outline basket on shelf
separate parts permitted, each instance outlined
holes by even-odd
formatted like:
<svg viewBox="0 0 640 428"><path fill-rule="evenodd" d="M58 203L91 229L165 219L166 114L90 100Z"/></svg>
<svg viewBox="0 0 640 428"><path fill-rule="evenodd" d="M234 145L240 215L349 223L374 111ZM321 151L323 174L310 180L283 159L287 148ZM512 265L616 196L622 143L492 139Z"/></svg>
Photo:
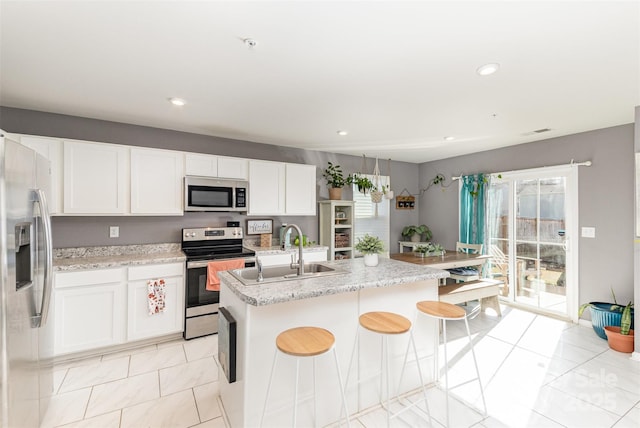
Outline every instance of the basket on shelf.
<svg viewBox="0 0 640 428"><path fill-rule="evenodd" d="M345 233L336 233L335 236L335 246L336 248L349 247L349 243L350 239L349 238L349 234Z"/></svg>

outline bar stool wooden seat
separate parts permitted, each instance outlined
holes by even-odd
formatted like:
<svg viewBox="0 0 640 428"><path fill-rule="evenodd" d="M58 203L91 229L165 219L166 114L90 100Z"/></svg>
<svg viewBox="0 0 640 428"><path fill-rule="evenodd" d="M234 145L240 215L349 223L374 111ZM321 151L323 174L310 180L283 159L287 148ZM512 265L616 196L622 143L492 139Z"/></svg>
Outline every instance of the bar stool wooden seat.
<svg viewBox="0 0 640 428"><path fill-rule="evenodd" d="M293 427L296 427L297 411L297 402L300 358L309 357L315 357L333 351L338 379L338 383L342 399L343 409L347 415L347 425L349 426L348 413L337 356L335 349L335 337L331 332L323 328L306 326L289 329L279 334L276 339L276 349L268 385L260 426L262 427L276 366L277 357L279 352L295 357L301 357L296 359L296 372L294 392L293 411ZM315 371L315 359L313 368L314 396L314 418L317 418L315 383L316 376ZM317 427L317 420L315 424Z"/></svg>
<svg viewBox="0 0 640 428"><path fill-rule="evenodd" d="M383 380L386 381L386 395L387 425L389 425L391 419L419 404L423 401L425 401L426 411L431 423L431 417L427 401L426 391L423 378L418 359L417 352L411 329L412 325L411 321L401 315L389 312L383 312L378 311L361 314L359 318L359 326L356 339L351 357L345 385L345 391L347 388L353 360L359 340L360 328L363 328L373 333L381 335L382 340L381 353L380 392L380 402L385 408L382 398L383 384ZM401 384L407 360L407 355L409 351L409 345L412 345L418 369L420 383L424 396L423 400L417 400L404 406L402 409L395 413L391 412L390 376L388 338L391 335L400 335L408 332L410 335L410 340L405 355L404 363L398 385L398 389ZM399 401L398 393L396 393L396 399Z"/></svg>
<svg viewBox="0 0 640 428"><path fill-rule="evenodd" d="M421 301L416 304L418 311L423 314L442 321L443 344L444 348L445 368L446 412L446 426L449 427L449 396L448 373L447 338L446 331L446 321L464 320L476 372L476 378L470 381L477 380L479 385L481 395L484 409L484 416L487 412L483 388L481 382L476 358L470 333L466 311L460 307L449 303L438 301ZM437 356L438 343L436 343L436 354Z"/></svg>

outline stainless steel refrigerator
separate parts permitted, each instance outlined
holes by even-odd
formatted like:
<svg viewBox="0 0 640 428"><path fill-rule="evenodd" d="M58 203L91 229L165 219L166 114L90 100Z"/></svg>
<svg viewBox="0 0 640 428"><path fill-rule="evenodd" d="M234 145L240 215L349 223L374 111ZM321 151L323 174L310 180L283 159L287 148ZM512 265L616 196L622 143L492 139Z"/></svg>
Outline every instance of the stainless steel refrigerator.
<svg viewBox="0 0 640 428"><path fill-rule="evenodd" d="M0 280L0 427L38 427L45 412L52 388L52 371L53 329L47 316L52 286L52 256L50 219L45 198L50 189L50 170L48 161L30 149L6 138L0 129Z"/></svg>

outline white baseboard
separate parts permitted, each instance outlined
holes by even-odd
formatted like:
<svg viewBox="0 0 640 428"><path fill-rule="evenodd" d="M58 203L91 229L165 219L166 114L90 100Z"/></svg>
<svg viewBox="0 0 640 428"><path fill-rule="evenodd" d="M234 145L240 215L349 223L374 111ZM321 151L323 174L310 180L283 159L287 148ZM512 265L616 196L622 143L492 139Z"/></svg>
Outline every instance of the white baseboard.
<svg viewBox="0 0 640 428"><path fill-rule="evenodd" d="M580 319L578 320L578 324L584 326L588 327L592 327L592 322L590 320Z"/></svg>

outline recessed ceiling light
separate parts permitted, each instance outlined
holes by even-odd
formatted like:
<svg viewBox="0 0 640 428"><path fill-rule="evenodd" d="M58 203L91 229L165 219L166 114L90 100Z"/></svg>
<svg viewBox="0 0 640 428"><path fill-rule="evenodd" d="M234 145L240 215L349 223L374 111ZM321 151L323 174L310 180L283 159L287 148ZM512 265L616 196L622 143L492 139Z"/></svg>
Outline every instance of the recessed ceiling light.
<svg viewBox="0 0 640 428"><path fill-rule="evenodd" d="M341 136L344 136L348 135L348 131L344 130L341 130L337 131L337 134Z"/></svg>
<svg viewBox="0 0 640 428"><path fill-rule="evenodd" d="M182 99L178 98L169 98L169 102L176 106L184 106L186 103L186 101Z"/></svg>
<svg viewBox="0 0 640 428"><path fill-rule="evenodd" d="M477 74L481 76L487 76L492 74L498 71L500 67L500 64L496 63L489 63L484 65L483 65L476 70Z"/></svg>
<svg viewBox="0 0 640 428"><path fill-rule="evenodd" d="M455 139L455 137L451 136L446 136L445 135L444 140L449 141L451 141Z"/></svg>

